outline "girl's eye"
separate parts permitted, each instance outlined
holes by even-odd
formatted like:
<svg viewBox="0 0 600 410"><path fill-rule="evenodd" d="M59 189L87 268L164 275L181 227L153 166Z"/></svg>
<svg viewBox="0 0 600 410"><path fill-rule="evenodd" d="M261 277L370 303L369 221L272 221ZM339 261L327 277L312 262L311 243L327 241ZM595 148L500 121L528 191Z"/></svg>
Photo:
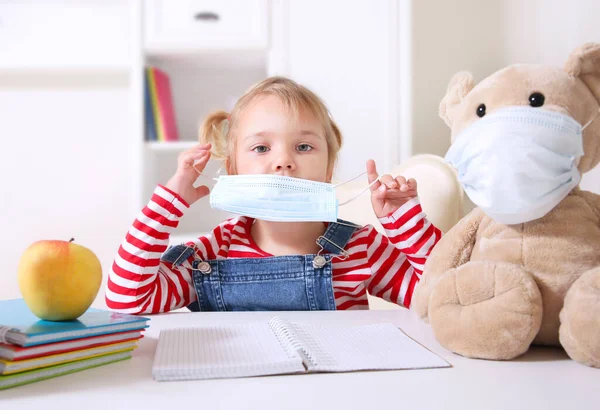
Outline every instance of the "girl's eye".
<svg viewBox="0 0 600 410"><path fill-rule="evenodd" d="M313 149L312 146L311 146L307 144L299 144L297 148L298 151L305 152L309 151Z"/></svg>
<svg viewBox="0 0 600 410"><path fill-rule="evenodd" d="M252 150L257 153L266 153L269 149L268 147L263 145L261 145L254 147Z"/></svg>

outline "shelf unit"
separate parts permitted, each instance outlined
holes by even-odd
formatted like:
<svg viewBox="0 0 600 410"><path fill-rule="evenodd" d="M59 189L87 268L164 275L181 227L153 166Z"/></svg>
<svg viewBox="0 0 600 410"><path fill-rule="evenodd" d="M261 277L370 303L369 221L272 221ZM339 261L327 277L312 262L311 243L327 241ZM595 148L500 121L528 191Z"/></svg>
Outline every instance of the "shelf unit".
<svg viewBox="0 0 600 410"><path fill-rule="evenodd" d="M272 74L268 68L270 52L268 38L270 20L268 10L268 0L188 1L177 1L149 0L132 6L139 9L133 13L143 17L139 25L140 36L138 40L141 53L134 65L132 87L136 88L132 102L135 114L134 135L137 135L138 175L140 190L136 193L138 210L146 204L157 184L165 184L175 171L179 154L198 143L198 129L203 119L211 112L219 109L230 111L237 100L250 86ZM147 66L154 66L165 72L170 78L176 120L180 141L174 142L145 142L143 94L143 68ZM172 243L184 242L212 229L219 223L232 215L212 209L207 198L203 198L193 205L181 219L178 229L171 239ZM211 187L216 183L213 179L221 165L221 161L211 160L202 176L196 181L196 185L204 184ZM199 15L212 16L212 20L197 19Z"/></svg>

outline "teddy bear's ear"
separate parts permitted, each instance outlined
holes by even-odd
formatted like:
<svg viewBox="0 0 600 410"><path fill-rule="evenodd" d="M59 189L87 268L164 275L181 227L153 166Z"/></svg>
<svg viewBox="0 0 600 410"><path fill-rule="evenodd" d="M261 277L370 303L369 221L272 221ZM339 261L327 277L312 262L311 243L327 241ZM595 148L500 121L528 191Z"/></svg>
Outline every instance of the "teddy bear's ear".
<svg viewBox="0 0 600 410"><path fill-rule="evenodd" d="M449 112L453 106L461 102L466 95L473 89L474 83L472 74L468 72L459 72L453 76L448 86L446 95L442 100L439 106L439 115L450 128L452 124L452 120Z"/></svg>
<svg viewBox="0 0 600 410"><path fill-rule="evenodd" d="M600 43L587 43L576 49L571 53L564 67L565 72L574 77L577 77L585 83L600 103Z"/></svg>

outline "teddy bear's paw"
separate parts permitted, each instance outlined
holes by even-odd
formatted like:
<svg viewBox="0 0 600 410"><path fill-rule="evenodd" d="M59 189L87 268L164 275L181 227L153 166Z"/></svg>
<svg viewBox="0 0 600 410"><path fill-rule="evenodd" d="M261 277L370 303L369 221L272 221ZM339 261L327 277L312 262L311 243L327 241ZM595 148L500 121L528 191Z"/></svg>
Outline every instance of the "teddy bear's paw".
<svg viewBox="0 0 600 410"><path fill-rule="evenodd" d="M502 262L473 261L445 273L436 286L432 293L429 305L429 318L437 340L446 348L463 356L486 359L503 360L511 359L527 351L539 330L542 318L542 301L540 292L531 275L519 266Z"/></svg>
<svg viewBox="0 0 600 410"><path fill-rule="evenodd" d="M429 320L427 311L428 307L429 296L431 291L428 287L429 284L425 282L427 278L423 278L420 282L418 282L413 293L411 305L410 307L412 311L417 313L417 314L423 321L428 322Z"/></svg>
<svg viewBox="0 0 600 410"><path fill-rule="evenodd" d="M596 268L583 274L571 287L567 293L563 308L560 314L561 325L559 331L560 343L570 357L578 362L586 365L600 368L600 268Z"/></svg>

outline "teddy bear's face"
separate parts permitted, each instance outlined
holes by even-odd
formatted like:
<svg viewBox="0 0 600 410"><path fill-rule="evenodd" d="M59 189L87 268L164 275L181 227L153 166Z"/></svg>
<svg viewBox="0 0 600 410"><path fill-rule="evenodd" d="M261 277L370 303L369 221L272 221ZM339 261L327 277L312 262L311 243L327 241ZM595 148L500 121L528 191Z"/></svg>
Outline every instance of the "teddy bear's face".
<svg viewBox="0 0 600 410"><path fill-rule="evenodd" d="M600 160L600 117L596 117L600 107L600 45L593 45L573 53L566 65L565 70L541 65L512 65L497 72L488 77L475 86L471 74L465 72L456 74L449 85L447 94L440 105L440 115L451 128L452 143L465 128L498 109L514 106L529 106L538 109L558 112L568 115L582 125L596 118L584 132L584 156L580 159L579 166L580 171L584 172L594 167Z"/></svg>
<svg viewBox="0 0 600 410"><path fill-rule="evenodd" d="M455 106L449 114L452 118L452 141L466 127L488 114L501 108L512 106L530 106L542 110L555 111L568 115L583 125L595 112L594 108L598 105L594 97L585 84L561 70L532 65L514 65L506 68L485 79L471 90L460 103Z"/></svg>

